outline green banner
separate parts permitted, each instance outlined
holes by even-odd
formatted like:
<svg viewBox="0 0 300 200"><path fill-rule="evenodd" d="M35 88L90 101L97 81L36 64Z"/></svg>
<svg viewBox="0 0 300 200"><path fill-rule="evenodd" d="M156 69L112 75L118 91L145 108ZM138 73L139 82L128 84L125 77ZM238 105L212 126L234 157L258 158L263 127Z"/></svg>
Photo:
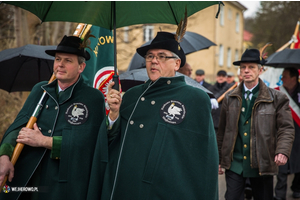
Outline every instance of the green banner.
<svg viewBox="0 0 300 200"><path fill-rule="evenodd" d="M107 86L111 80L114 72L114 51L113 36L112 31L107 29L96 26L92 26L90 29L92 34L97 38L90 38L91 43L90 46L92 50L87 49L91 56L90 60L86 61L87 66L82 74L85 81L89 86L99 89L103 93L106 99ZM108 105L105 106L108 112Z"/></svg>

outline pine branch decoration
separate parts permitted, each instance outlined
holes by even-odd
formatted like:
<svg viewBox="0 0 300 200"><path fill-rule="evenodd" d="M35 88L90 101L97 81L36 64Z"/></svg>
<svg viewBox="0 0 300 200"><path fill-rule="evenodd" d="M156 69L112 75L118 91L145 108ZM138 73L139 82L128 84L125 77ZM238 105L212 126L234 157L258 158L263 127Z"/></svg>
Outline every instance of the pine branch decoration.
<svg viewBox="0 0 300 200"><path fill-rule="evenodd" d="M180 43L186 31L187 25L187 7L185 7L185 12L183 21L182 18L180 22L178 25L177 32L176 30L175 40L179 43Z"/></svg>
<svg viewBox="0 0 300 200"><path fill-rule="evenodd" d="M83 39L82 38L82 42L79 47L80 49L85 48L89 48L92 52L92 49L90 47L91 42L89 38L91 37L96 38L95 36L91 34L91 30L89 30L85 35Z"/></svg>

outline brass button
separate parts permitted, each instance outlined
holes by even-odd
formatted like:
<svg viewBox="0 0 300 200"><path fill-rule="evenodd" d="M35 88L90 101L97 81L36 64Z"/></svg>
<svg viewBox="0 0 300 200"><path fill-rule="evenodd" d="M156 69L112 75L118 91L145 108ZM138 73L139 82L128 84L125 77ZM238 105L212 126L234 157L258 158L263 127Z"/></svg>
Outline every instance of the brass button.
<svg viewBox="0 0 300 200"><path fill-rule="evenodd" d="M248 124L248 121L246 121L245 124Z"/></svg>
<svg viewBox="0 0 300 200"><path fill-rule="evenodd" d="M143 97L141 97L141 101L145 101L145 98Z"/></svg>
<svg viewBox="0 0 300 200"><path fill-rule="evenodd" d="M46 105L46 109L48 109L48 107L50 106Z"/></svg>
<svg viewBox="0 0 300 200"><path fill-rule="evenodd" d="M247 133L244 133L244 136L247 136Z"/></svg>
<svg viewBox="0 0 300 200"><path fill-rule="evenodd" d="M155 103L155 101L151 101L151 104L154 105Z"/></svg>
<svg viewBox="0 0 300 200"><path fill-rule="evenodd" d="M58 108L58 106L55 106L55 110L59 109Z"/></svg>
<svg viewBox="0 0 300 200"><path fill-rule="evenodd" d="M244 160L248 159L246 158L248 157L244 156Z"/></svg>
<svg viewBox="0 0 300 200"><path fill-rule="evenodd" d="M133 125L134 123L133 119L132 121L131 119L130 124Z"/></svg>
<svg viewBox="0 0 300 200"><path fill-rule="evenodd" d="M142 124L141 123L139 127L142 128L145 126Z"/></svg>
<svg viewBox="0 0 300 200"><path fill-rule="evenodd" d="M247 146L248 145L244 144L244 148L247 148Z"/></svg>
<svg viewBox="0 0 300 200"><path fill-rule="evenodd" d="M51 133L53 131L49 130L48 129L48 133Z"/></svg>
<svg viewBox="0 0 300 200"><path fill-rule="evenodd" d="M171 84L171 80L169 80L168 79L167 84Z"/></svg>

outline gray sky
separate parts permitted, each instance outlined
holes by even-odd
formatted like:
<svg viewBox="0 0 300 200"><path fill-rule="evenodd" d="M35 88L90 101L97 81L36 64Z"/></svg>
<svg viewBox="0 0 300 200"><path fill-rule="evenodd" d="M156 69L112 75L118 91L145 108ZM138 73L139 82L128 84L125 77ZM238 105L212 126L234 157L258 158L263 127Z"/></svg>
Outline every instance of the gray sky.
<svg viewBox="0 0 300 200"><path fill-rule="evenodd" d="M248 10L244 12L244 16L245 18L248 17L253 16L260 5L260 1L238 1L242 4L246 7L247 7Z"/></svg>

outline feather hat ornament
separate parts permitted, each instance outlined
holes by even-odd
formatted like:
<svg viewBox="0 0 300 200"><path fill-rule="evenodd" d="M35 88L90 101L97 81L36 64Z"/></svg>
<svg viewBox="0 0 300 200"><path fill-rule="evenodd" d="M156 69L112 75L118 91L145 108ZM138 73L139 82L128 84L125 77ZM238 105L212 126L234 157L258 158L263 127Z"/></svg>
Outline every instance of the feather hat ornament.
<svg viewBox="0 0 300 200"><path fill-rule="evenodd" d="M91 30L89 30L85 35L83 39L82 40L82 41L79 46L79 49L89 48L92 52L93 51L90 46L91 42L89 38L91 37L96 38L95 36L91 34Z"/></svg>
<svg viewBox="0 0 300 200"><path fill-rule="evenodd" d="M184 19L181 19L181 20L178 25L175 36L174 36L176 41L179 43L180 43L182 39L186 32L187 24L187 9L185 6L185 10ZM178 45L179 51L180 49L180 45Z"/></svg>

